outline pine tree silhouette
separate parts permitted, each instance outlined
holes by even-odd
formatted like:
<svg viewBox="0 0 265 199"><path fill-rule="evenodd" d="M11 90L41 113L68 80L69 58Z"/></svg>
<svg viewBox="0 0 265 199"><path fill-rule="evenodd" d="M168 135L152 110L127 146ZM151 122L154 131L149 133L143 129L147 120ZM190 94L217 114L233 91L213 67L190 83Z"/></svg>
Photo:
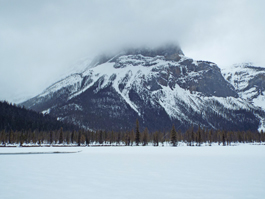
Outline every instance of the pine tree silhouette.
<svg viewBox="0 0 265 199"><path fill-rule="evenodd" d="M174 124L172 127L170 138L171 136L171 142L172 146L177 146L177 135Z"/></svg>
<svg viewBox="0 0 265 199"><path fill-rule="evenodd" d="M136 146L139 146L140 140L140 135L139 126L139 122L137 118L136 123L136 129L135 140Z"/></svg>

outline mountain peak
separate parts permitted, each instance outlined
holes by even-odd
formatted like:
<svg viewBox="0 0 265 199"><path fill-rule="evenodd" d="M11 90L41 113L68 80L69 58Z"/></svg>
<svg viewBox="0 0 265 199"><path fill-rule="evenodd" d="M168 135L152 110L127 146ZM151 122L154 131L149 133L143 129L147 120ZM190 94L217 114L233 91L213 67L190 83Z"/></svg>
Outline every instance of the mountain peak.
<svg viewBox="0 0 265 199"><path fill-rule="evenodd" d="M179 59L179 55L184 55L184 54L179 46L174 44L166 44L161 46L153 48L148 47L136 48L129 48L124 51L124 54L127 55L133 55L140 54L144 56L152 57L159 56L163 56L167 59L165 60L173 60L178 61ZM174 59L178 58L177 59L177 60Z"/></svg>
<svg viewBox="0 0 265 199"><path fill-rule="evenodd" d="M144 126L151 130L159 130L169 128L173 125L180 126L182 130L186 130L191 125L217 129L224 128L228 130L254 130L258 129L263 112L247 101L240 98L232 85L224 79L218 66L212 62L204 61L198 61L185 57L179 46L170 44L154 48L146 47L126 49L120 52L98 56L86 71L79 74L74 74L54 84L39 95L23 103L27 107L40 112L47 112L61 120L71 122L85 128L94 129L113 129L117 130L124 129L131 130L133 127L135 119L138 118L141 126Z"/></svg>
<svg viewBox="0 0 265 199"><path fill-rule="evenodd" d="M150 57L162 56L168 61L179 61L184 54L180 47L178 45L170 43L171 44L167 44L161 45L157 47L133 47L125 48L116 53L103 53L98 56L92 61L91 65L95 66L109 61L113 62L114 61L121 56L126 55L140 55Z"/></svg>

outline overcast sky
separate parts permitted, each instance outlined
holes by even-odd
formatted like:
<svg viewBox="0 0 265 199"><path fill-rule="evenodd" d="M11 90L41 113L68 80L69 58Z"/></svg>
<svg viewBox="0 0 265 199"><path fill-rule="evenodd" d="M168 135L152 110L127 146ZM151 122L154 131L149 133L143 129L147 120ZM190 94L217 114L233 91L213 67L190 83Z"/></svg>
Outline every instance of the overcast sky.
<svg viewBox="0 0 265 199"><path fill-rule="evenodd" d="M235 63L248 62L253 62L257 65L265 67L265 21L265 0L158 0L147 1L141 0L81 0L77 1L69 0L0 0L0 100L16 101L19 97L32 97L38 94L65 74L81 59L90 58L103 51L113 51L123 46L138 45L157 45L170 41L179 43L185 55L195 59L213 61L221 67L229 67Z"/></svg>

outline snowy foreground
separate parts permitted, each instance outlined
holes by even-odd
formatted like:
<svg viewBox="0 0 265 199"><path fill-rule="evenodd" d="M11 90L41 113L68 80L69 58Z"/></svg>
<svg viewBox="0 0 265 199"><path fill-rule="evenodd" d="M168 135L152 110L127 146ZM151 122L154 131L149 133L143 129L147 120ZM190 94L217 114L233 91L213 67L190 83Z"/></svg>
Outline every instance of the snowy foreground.
<svg viewBox="0 0 265 199"><path fill-rule="evenodd" d="M0 148L0 153L31 152L48 152L61 151L65 152L82 151L78 153L68 153L17 155L0 155L0 199L14 198L27 199L35 198L78 199L86 198L114 199L140 199L185 198L193 199L200 198L205 199L256 198L265 198L265 145L246 145L232 146L174 147L68 147L64 147Z"/></svg>

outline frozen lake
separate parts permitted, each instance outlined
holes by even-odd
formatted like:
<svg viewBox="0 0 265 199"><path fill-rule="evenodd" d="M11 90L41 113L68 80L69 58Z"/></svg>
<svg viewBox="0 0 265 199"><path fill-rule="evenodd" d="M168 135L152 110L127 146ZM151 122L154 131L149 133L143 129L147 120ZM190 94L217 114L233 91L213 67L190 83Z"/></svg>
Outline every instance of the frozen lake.
<svg viewBox="0 0 265 199"><path fill-rule="evenodd" d="M83 151L79 153L14 155L0 155L0 199L7 199L16 198L37 199L51 198L62 199L84 198L103 199L145 199L178 198L183 199L187 198L194 199L198 198L207 199L224 199L236 198L243 199L247 198L264 199L265 195L265 146L250 145L246 144L237 146L189 147L97 147L65 147L13 148L0 148L0 153L31 152L76 151Z"/></svg>

